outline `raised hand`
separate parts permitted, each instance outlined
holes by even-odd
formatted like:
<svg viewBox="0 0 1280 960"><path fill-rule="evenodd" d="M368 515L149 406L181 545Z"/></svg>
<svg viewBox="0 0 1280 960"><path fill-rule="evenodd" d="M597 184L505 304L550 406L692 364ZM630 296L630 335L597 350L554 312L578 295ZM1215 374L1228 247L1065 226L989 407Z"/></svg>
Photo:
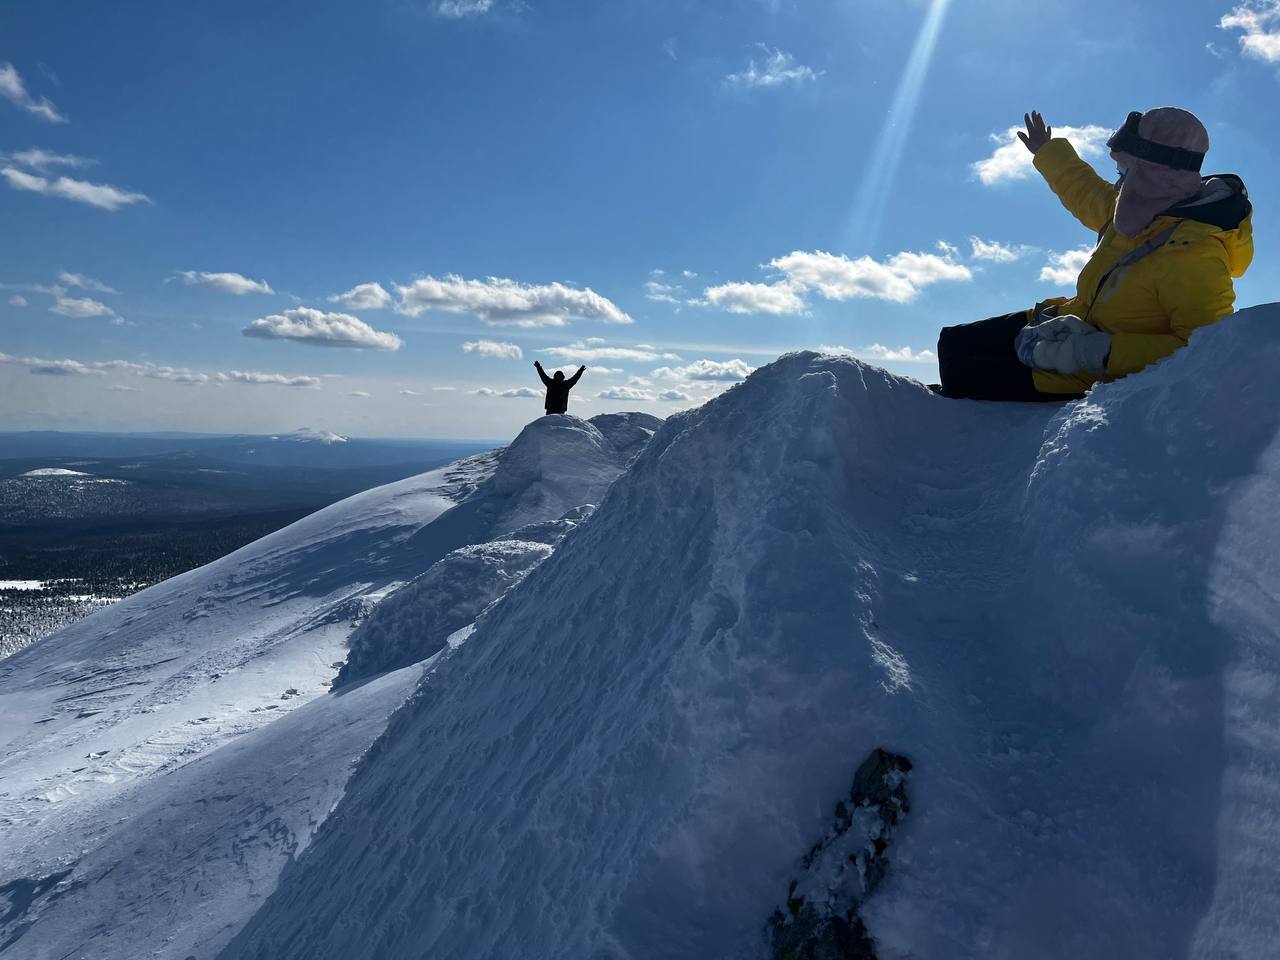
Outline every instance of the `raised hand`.
<svg viewBox="0 0 1280 960"><path fill-rule="evenodd" d="M1046 126L1042 117L1037 111L1033 111L1029 114L1024 114L1024 120L1026 127L1026 132L1018 132L1018 137L1033 155L1052 138L1052 127Z"/></svg>

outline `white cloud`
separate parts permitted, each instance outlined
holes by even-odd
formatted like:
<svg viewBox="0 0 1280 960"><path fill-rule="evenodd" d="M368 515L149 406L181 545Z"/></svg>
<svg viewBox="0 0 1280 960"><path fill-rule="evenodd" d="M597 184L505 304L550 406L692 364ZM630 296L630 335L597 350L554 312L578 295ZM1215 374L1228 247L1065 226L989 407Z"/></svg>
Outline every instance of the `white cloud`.
<svg viewBox="0 0 1280 960"><path fill-rule="evenodd" d="M767 284L734 282L706 288L699 304L708 304L736 314L764 313L774 315L785 315L802 313L807 305L791 285L785 282L779 282Z"/></svg>
<svg viewBox="0 0 1280 960"><path fill-rule="evenodd" d="M104 371L74 360L40 360L36 358L29 358L28 366L29 372L33 374L62 376L69 375L106 375Z"/></svg>
<svg viewBox="0 0 1280 960"><path fill-rule="evenodd" d="M273 294L273 290L265 280L254 280L234 272L212 272L185 270L178 273L187 285L199 285L235 295L240 296L252 293Z"/></svg>
<svg viewBox="0 0 1280 960"><path fill-rule="evenodd" d="M407 286L395 286L401 301L396 308L401 313L415 317L430 309L473 315L488 324L525 327L562 326L573 320L591 320L616 324L630 324L632 319L611 301L589 289L578 289L558 282L540 285L523 284L509 279L491 277L483 280L468 280L456 275L447 275L441 279L430 276L417 279Z"/></svg>
<svg viewBox="0 0 1280 960"><path fill-rule="evenodd" d="M637 388L627 386L611 387L599 392L595 395L597 399L624 401L651 401L655 399L651 393Z"/></svg>
<svg viewBox="0 0 1280 960"><path fill-rule="evenodd" d="M27 173L12 167L2 167L0 173L12 189L65 198L111 211L136 203L151 203L151 199L144 194L125 190L106 184L96 184L63 176L52 179Z"/></svg>
<svg viewBox="0 0 1280 960"><path fill-rule="evenodd" d="M406 388L398 390L398 395L413 397L419 397L423 395L421 392Z"/></svg>
<svg viewBox="0 0 1280 960"><path fill-rule="evenodd" d="M439 16L451 19L463 19L482 16L494 8L494 0L437 0L435 11Z"/></svg>
<svg viewBox="0 0 1280 960"><path fill-rule="evenodd" d="M971 259L995 263L1010 263L1015 262L1036 251L1034 247L1022 244L1008 244L995 241L987 241L975 236L969 237L972 249Z"/></svg>
<svg viewBox="0 0 1280 960"><path fill-rule="evenodd" d="M26 366L31 373L50 375L105 375L109 373L124 373L143 378L189 385L200 385L213 382L258 385L277 385L291 387L318 388L321 382L320 377L239 371L207 373L153 363L118 360L83 362L71 359L52 360L30 357L16 357L0 353L0 362ZM116 384L111 389L128 392L134 392L139 388Z"/></svg>
<svg viewBox="0 0 1280 960"><path fill-rule="evenodd" d="M366 391L356 390L348 393L347 395L354 398L366 399L371 398L372 395Z"/></svg>
<svg viewBox="0 0 1280 960"><path fill-rule="evenodd" d="M68 119L59 112L52 102L43 97L35 98L27 91L21 78L13 64L8 62L0 62L0 96L22 109L52 123L65 123Z"/></svg>
<svg viewBox="0 0 1280 960"><path fill-rule="evenodd" d="M579 363L591 363L598 360L649 362L661 360L679 361L682 357L673 353L659 352L655 347L646 344L633 347L613 347L603 346L604 341L597 338L590 338L560 347L541 348L537 352L563 361Z"/></svg>
<svg viewBox="0 0 1280 960"><path fill-rule="evenodd" d="M9 298L8 303L13 306L20 307L25 307L29 306L29 302L23 296L15 294Z"/></svg>
<svg viewBox="0 0 1280 960"><path fill-rule="evenodd" d="M819 74L808 66L797 64L793 56L778 49L771 48L764 44L757 44L764 58L759 62L752 56L746 69L741 72L727 75L723 80L724 87L734 89L761 89L778 88L789 84L800 85L817 79Z"/></svg>
<svg viewBox="0 0 1280 960"><path fill-rule="evenodd" d="M523 359L523 350L516 344L486 340L466 341L462 346L463 352L472 353L473 352L484 358L501 359Z"/></svg>
<svg viewBox="0 0 1280 960"><path fill-rule="evenodd" d="M376 330L363 321L351 315L339 313L328 313L312 308L300 307L290 309L255 320L242 331L245 336L267 339L287 339L319 346L396 351L402 346L402 340L394 334Z"/></svg>
<svg viewBox="0 0 1280 960"><path fill-rule="evenodd" d="M501 390L485 387L470 391L474 395L489 397L512 398L541 398L542 394L528 387L513 388Z"/></svg>
<svg viewBox="0 0 1280 960"><path fill-rule="evenodd" d="M79 168L92 165L97 161L70 154L59 154L39 148L32 148L24 151L20 151L7 155L6 159L16 164L30 168L42 173L53 167L60 166L74 168Z"/></svg>
<svg viewBox="0 0 1280 960"><path fill-rule="evenodd" d="M931 363L936 361L936 353L927 349L916 351L906 345L896 350L877 343L874 343L861 349L852 349L847 347L834 345L822 345L818 348L822 353L851 356L862 360L892 362L919 363Z"/></svg>
<svg viewBox="0 0 1280 960"><path fill-rule="evenodd" d="M678 38L674 37L669 37L664 40L662 44L662 48L665 54L673 61L678 61Z"/></svg>
<svg viewBox="0 0 1280 960"><path fill-rule="evenodd" d="M111 384L106 388L115 392L124 392L131 393L142 392L141 388L134 386L123 384Z"/></svg>
<svg viewBox="0 0 1280 960"><path fill-rule="evenodd" d="M656 302L678 304L682 302L677 295L683 291L679 285L666 284L656 280L651 280L644 283L646 299Z"/></svg>
<svg viewBox="0 0 1280 960"><path fill-rule="evenodd" d="M178 383L186 385L198 385L210 382L215 378L209 374L193 371L188 368L177 368L165 366L137 365L142 368L137 371L138 375L146 378Z"/></svg>
<svg viewBox="0 0 1280 960"><path fill-rule="evenodd" d="M653 370L653 376L661 378L700 381L735 381L745 379L755 369L740 359L736 359L720 362L707 359L700 359L679 368L663 367Z"/></svg>
<svg viewBox="0 0 1280 960"><path fill-rule="evenodd" d="M454 392L458 388L451 386L435 386L430 389L434 392Z"/></svg>
<svg viewBox="0 0 1280 960"><path fill-rule="evenodd" d="M677 389L663 390L657 394L657 399L662 401L675 402L688 402L693 399L690 395Z"/></svg>
<svg viewBox="0 0 1280 960"><path fill-rule="evenodd" d="M1060 286L1074 287L1081 271L1092 256L1092 248L1082 247L1074 250L1062 252L1051 252L1048 256L1048 262L1042 268L1039 275L1039 280L1051 282Z"/></svg>
<svg viewBox="0 0 1280 960"><path fill-rule="evenodd" d="M59 280L67 285L102 293L117 294L119 291L95 279L83 275L61 270L59 274Z"/></svg>
<svg viewBox="0 0 1280 960"><path fill-rule="evenodd" d="M61 292L55 292L55 304L49 308L50 312L66 317L75 318L110 317L113 324L120 325L125 322L114 309L109 306L91 298L79 298L67 297Z"/></svg>
<svg viewBox="0 0 1280 960"><path fill-rule="evenodd" d="M1222 17L1219 23L1220 28L1226 30L1237 29L1244 32L1239 39L1241 50L1246 56L1272 63L1280 61L1280 0L1247 0Z"/></svg>
<svg viewBox="0 0 1280 960"><path fill-rule="evenodd" d="M1025 132L1025 126L1012 126L1002 133L991 134L990 139L996 146L989 157L971 164L971 169L981 182L986 185L1029 178L1034 171L1032 155L1017 137L1018 132ZM1105 144L1113 131L1105 127L1094 125L1088 125L1083 127L1066 126L1053 128L1054 137L1068 139L1081 156L1085 158L1104 156Z"/></svg>
<svg viewBox="0 0 1280 960"><path fill-rule="evenodd" d="M321 382L320 378L312 376L291 376L283 374L233 370L228 372L220 372L216 374L216 379L220 382L227 383L231 382L255 385L277 385L290 387L311 388L318 388Z"/></svg>
<svg viewBox="0 0 1280 960"><path fill-rule="evenodd" d="M382 309L389 305L392 299L390 294L377 281L358 285L344 293L328 297L329 302L338 303L350 309Z"/></svg>
<svg viewBox="0 0 1280 960"><path fill-rule="evenodd" d="M970 281L973 272L949 256L930 253L900 252L883 263L866 256L853 260L821 251L795 251L771 261L770 266L786 274L786 285L793 291L815 291L826 299L840 301L856 298L871 298L903 303L912 301L923 287L942 281Z"/></svg>

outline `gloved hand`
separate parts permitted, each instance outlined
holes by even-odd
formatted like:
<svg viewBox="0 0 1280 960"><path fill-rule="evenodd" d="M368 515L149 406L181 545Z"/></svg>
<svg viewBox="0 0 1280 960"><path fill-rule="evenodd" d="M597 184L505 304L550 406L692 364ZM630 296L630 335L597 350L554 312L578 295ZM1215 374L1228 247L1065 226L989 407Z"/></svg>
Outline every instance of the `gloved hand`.
<svg viewBox="0 0 1280 960"><path fill-rule="evenodd" d="M1111 336L1074 315L1065 315L1024 327L1015 339L1015 350L1020 361L1025 365L1036 369L1051 370L1066 374L1085 372L1100 375L1105 373L1111 349Z"/></svg>

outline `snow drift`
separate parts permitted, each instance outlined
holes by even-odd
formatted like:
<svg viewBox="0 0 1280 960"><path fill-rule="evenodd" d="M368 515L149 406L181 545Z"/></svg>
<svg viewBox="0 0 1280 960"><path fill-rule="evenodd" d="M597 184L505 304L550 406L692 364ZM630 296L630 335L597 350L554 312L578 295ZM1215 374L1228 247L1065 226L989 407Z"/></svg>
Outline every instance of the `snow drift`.
<svg viewBox="0 0 1280 960"><path fill-rule="evenodd" d="M1280 305L1247 310L1195 335L1190 350L1064 408L943 401L919 385L849 359L788 355L705 407L667 422L590 518L478 621L466 643L441 650L414 696L398 712L301 858L224 954L223 958L760 957L765 924L863 758L880 746L911 759L912 808L897 831L887 876L861 910L882 958L1264 957L1280 942L1280 566L1274 546L1280 536Z"/></svg>

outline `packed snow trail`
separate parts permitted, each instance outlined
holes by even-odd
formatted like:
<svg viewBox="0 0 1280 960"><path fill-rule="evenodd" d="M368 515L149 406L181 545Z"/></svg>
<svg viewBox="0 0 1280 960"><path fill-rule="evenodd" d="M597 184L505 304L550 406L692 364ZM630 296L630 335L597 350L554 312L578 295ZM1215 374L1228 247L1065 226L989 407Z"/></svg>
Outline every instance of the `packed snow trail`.
<svg viewBox="0 0 1280 960"><path fill-rule="evenodd" d="M1280 940L1280 640L1274 544L1279 538L1280 306L1246 310L1200 333L1172 359L1062 408L955 402L857 361L803 354L785 357L699 410L669 420L595 513L440 660L367 757L311 846L223 958L745 958L763 953L763 928L803 853L822 835L855 767L877 745L911 758L913 807L894 840L890 873L862 910L883 959L1265 957Z"/></svg>
<svg viewBox="0 0 1280 960"><path fill-rule="evenodd" d="M661 421L644 414L617 414L587 422L574 417L539 418L506 448L357 495L208 565L144 591L0 662L0 956L114 958L211 956L227 941L272 888L283 864L298 853L335 803L357 759L414 685L428 654L364 658L364 681L327 695L354 626L376 622L378 604L421 573L427 582L412 591L427 623L482 609L537 561L597 502ZM475 555L502 568L497 584L428 577L435 560L498 539ZM547 541L523 545L500 539L515 533ZM369 679L373 673L401 667L395 678Z"/></svg>

